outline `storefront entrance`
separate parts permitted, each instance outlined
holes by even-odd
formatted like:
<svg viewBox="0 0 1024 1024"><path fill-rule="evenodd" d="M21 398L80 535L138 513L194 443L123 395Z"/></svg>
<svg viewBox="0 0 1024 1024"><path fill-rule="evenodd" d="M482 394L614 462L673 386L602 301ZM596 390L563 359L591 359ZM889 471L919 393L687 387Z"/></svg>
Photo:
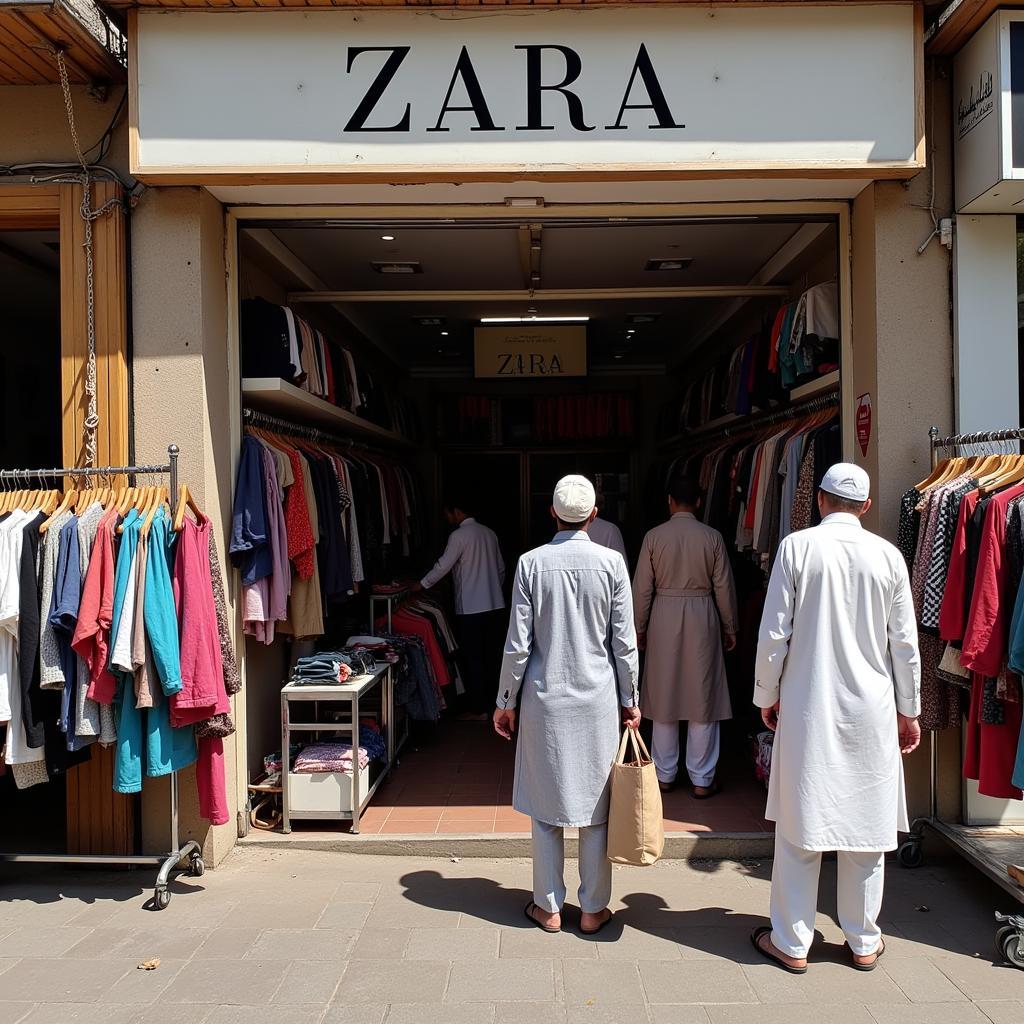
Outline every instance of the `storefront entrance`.
<svg viewBox="0 0 1024 1024"><path fill-rule="evenodd" d="M387 630L383 595L369 608L369 592L391 590L392 633L405 634L429 617L437 627L446 666L434 674L439 707L425 713L416 701L389 717L371 696L360 711L401 750L388 771L370 758L367 787L381 780L359 822L361 833L435 835L517 833L529 822L511 807L514 750L485 724L456 720L463 706L457 645L444 645L454 613L449 585L439 585L428 608L405 598L404 582L420 578L444 548L443 501L457 494L497 533L509 574L520 554L552 536L549 502L555 481L570 471L587 474L598 485L603 518L619 526L633 567L645 532L666 518L664 485L670 473L688 471L705 485L706 521L725 533L741 605L742 645L728 660L734 718L724 728L719 777L724 792L712 801L696 801L683 778L665 808L670 831L763 834L764 783L758 778L759 720L750 705L753 646L780 507L787 504L775 489L768 495L728 480L725 459L738 465L762 444L825 430L836 457L843 451L839 425L840 365L849 361L845 206L609 208L580 216L536 202L533 210L483 210L441 220L428 209L356 209L305 218L301 209L236 212L241 429L285 447L311 445L347 459L350 469L387 464L405 479L413 495L410 537L394 532L382 558L364 557L349 594L331 596L324 585L321 616L307 634L247 624L247 780L257 786L280 764L281 689L299 656ZM338 350L355 387L347 389L334 371L295 385L269 378L272 325L292 318L327 352ZM583 338L583 366L574 374L549 374L550 352L568 362L572 349L547 348L544 363L487 364L487 330L506 330L507 347L542 327L554 346L578 333ZM833 310L819 345L800 367L772 365L784 314L808 295ZM298 814L290 824L294 836L321 834L350 824ZM364 547L373 529L354 482L354 521ZM745 526L746 509L761 503L758 536ZM292 759L319 738L292 733Z"/></svg>

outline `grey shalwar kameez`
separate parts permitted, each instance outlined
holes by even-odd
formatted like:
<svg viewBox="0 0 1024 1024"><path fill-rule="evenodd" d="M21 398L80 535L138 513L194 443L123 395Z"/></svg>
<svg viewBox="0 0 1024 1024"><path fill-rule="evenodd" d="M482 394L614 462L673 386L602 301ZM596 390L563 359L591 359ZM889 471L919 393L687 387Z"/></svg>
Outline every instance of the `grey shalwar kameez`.
<svg viewBox="0 0 1024 1024"><path fill-rule="evenodd" d="M580 902L584 912L595 913L606 907L610 894L610 868L600 846L606 839L611 766L616 755L621 729L621 708L638 706L638 661L629 577L621 554L590 541L586 531L562 531L549 543L522 556L516 571L509 624L497 702L499 709L514 708L519 697L518 739L513 800L515 808L535 819L535 903L552 912L560 911L565 892L561 877L561 829L567 827L595 828L593 834L581 832L581 879Z"/></svg>

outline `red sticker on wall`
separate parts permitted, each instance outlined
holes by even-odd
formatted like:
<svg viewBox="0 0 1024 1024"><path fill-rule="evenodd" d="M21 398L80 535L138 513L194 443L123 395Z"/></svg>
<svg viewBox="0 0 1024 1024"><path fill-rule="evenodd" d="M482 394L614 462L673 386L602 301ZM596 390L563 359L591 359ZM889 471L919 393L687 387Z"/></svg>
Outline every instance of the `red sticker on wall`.
<svg viewBox="0 0 1024 1024"><path fill-rule="evenodd" d="M856 430L858 442L864 456L866 456L871 436L872 420L872 411L871 398L869 392L858 397L856 411Z"/></svg>

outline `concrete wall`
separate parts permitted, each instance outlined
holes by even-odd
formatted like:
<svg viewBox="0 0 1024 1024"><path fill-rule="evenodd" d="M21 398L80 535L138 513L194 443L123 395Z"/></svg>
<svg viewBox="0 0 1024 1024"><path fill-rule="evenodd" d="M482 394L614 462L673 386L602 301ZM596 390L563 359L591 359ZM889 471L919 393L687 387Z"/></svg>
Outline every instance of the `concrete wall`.
<svg viewBox="0 0 1024 1024"><path fill-rule="evenodd" d="M134 351L133 366L136 457L144 462L161 460L170 441L181 447L180 480L188 485L199 505L212 519L222 566L226 565L226 524L229 520L234 458L231 444L223 208L203 190L191 188L147 190L134 213L132 250ZM236 841L236 820L214 829L199 819L194 772L189 769L181 774L182 835L202 841L209 863L220 861ZM145 849L162 848L166 843L168 781L147 780L143 803L143 840ZM228 803L235 811L235 737L225 740ZM226 572L230 601L231 574Z"/></svg>

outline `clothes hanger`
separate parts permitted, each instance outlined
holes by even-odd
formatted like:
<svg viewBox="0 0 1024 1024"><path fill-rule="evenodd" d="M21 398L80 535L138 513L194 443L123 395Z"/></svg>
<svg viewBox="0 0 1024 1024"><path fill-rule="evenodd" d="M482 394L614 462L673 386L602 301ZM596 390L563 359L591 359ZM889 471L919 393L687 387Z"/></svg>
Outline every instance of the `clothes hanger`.
<svg viewBox="0 0 1024 1024"><path fill-rule="evenodd" d="M205 518L201 510L193 498L186 484L180 484L179 491L172 526L173 532L180 532L183 528L186 510L191 509L196 520L200 521Z"/></svg>
<svg viewBox="0 0 1024 1024"><path fill-rule="evenodd" d="M62 500L49 516L40 526L40 534L44 534L55 520L66 512L70 510L77 498L77 492L72 486L64 495Z"/></svg>
<svg viewBox="0 0 1024 1024"><path fill-rule="evenodd" d="M1024 481L1024 457L1019 456L1011 456L1011 463L999 478L979 488L983 496L996 490Z"/></svg>

